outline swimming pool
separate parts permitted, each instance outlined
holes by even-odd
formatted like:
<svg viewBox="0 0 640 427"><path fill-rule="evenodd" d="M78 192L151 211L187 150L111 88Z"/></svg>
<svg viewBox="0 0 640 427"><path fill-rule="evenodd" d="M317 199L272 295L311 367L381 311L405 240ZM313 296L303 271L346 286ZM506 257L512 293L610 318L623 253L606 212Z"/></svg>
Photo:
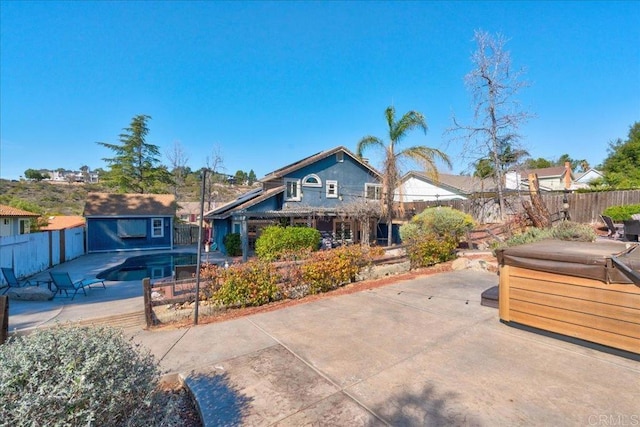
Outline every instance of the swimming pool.
<svg viewBox="0 0 640 427"><path fill-rule="evenodd" d="M153 254L131 257L125 260L122 264L108 269L99 273L96 277L100 279L115 281L126 281L141 280L147 277L153 279L157 279L172 276L176 266L189 265L193 265L197 264L197 254L193 253L164 253L160 254Z"/></svg>

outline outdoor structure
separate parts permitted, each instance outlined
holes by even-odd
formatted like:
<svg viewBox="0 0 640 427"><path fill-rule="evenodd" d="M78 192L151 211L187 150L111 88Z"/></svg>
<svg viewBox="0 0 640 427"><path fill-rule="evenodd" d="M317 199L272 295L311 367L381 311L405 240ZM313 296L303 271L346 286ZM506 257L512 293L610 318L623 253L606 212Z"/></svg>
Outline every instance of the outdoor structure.
<svg viewBox="0 0 640 427"><path fill-rule="evenodd" d="M379 172L345 148L340 146L311 156L272 172L259 181L261 186L242 195L233 201L206 213L204 219L213 223L214 241L218 248L225 252L223 238L229 233L240 233L245 248L244 253L253 248L261 229L270 224L279 223L292 225L303 224L350 242L365 240L376 236L375 210L379 209L382 185Z"/></svg>
<svg viewBox="0 0 640 427"><path fill-rule="evenodd" d="M39 217L39 215L31 212L5 205L0 205L0 237L15 236L30 233L30 222Z"/></svg>
<svg viewBox="0 0 640 427"><path fill-rule="evenodd" d="M552 191L573 190L576 188L574 175L571 169L570 163L566 161L565 166L525 170L511 170L505 173L505 188L509 190L529 190L529 176L533 174L537 175L538 179L539 187L541 191Z"/></svg>
<svg viewBox="0 0 640 427"><path fill-rule="evenodd" d="M176 212L175 197L169 194L125 194L89 193L87 199L84 210L87 230L87 252L121 251L155 249L173 249L173 220Z"/></svg>
<svg viewBox="0 0 640 427"><path fill-rule="evenodd" d="M499 314L502 321L508 324L523 325L619 350L640 354L640 245L628 246L613 242L590 243L562 241L544 241L498 250L497 254L499 265Z"/></svg>
<svg viewBox="0 0 640 427"><path fill-rule="evenodd" d="M455 175L439 173L437 176L430 176L422 172L412 171L403 176L401 180L398 188L395 192L394 201L399 202L447 201L450 200L465 200L473 194L481 194L490 191L495 191L495 183L490 179L481 179L471 176Z"/></svg>

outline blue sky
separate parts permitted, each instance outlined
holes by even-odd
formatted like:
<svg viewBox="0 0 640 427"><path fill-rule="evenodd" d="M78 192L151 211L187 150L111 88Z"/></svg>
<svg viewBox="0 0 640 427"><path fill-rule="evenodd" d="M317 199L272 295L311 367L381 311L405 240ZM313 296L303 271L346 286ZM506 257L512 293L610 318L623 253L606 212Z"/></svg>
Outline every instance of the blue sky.
<svg viewBox="0 0 640 427"><path fill-rule="evenodd" d="M429 127L427 134L415 133L401 143L405 146L420 144L443 149L454 161L453 173L468 171L460 141L453 141L443 132L452 125L452 114L467 122L472 113L471 97L462 80L472 67L473 35L475 29L506 35L515 68L524 67L531 86L520 93L522 107L536 116L521 129L523 146L535 157L558 158L563 152L596 165L605 159L609 141L626 137L630 126L640 117L640 2L294 2L190 2L186 1L58 2L1 1L0 16L0 178L17 179L27 169L53 169L106 168L102 159L114 154L95 142L118 143L118 136L137 114L151 115L149 142L159 146L164 156L178 141L194 169L201 168L216 150L222 155L226 173L253 169L258 176L315 153L341 144L352 150L364 135L386 136L385 108L393 103L399 115L412 109L424 113ZM370 155L375 167L378 157Z"/></svg>

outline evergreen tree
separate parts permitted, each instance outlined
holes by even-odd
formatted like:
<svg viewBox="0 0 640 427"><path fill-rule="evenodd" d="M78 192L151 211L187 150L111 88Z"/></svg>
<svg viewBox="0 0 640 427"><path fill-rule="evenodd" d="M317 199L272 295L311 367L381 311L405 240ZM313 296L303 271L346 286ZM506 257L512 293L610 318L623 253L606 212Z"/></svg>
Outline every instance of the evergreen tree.
<svg viewBox="0 0 640 427"><path fill-rule="evenodd" d="M149 131L147 121L152 118L147 115L138 115L133 118L129 127L124 129L124 133L120 134L120 144L101 142L97 143L115 152L115 157L102 159L109 165L110 169L104 178L105 183L123 193L152 193L165 192L167 185L172 183L172 177L166 167L159 165L160 159L159 147L145 141Z"/></svg>

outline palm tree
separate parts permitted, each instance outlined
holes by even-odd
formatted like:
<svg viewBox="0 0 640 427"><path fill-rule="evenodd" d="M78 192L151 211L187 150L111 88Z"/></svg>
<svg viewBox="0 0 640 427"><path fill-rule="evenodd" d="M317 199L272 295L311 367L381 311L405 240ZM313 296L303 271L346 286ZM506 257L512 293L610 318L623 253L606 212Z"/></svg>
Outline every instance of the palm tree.
<svg viewBox="0 0 640 427"><path fill-rule="evenodd" d="M361 159L364 151L370 147L378 146L385 151L382 173L383 183L382 207L388 228L388 236L387 245L392 246L392 226L394 193L400 178L399 161L405 158L416 162L422 165L425 172L437 175L437 168L435 162L436 157L443 161L450 167L451 163L447 155L440 150L423 146L417 146L409 147L399 151L397 145L406 136L408 132L417 128L422 130L426 134L427 126L425 118L421 113L414 111L406 112L397 122L395 118L395 109L392 105L385 110L385 115L389 129L389 142L386 146L382 139L372 136L366 136L358 142L356 152Z"/></svg>

